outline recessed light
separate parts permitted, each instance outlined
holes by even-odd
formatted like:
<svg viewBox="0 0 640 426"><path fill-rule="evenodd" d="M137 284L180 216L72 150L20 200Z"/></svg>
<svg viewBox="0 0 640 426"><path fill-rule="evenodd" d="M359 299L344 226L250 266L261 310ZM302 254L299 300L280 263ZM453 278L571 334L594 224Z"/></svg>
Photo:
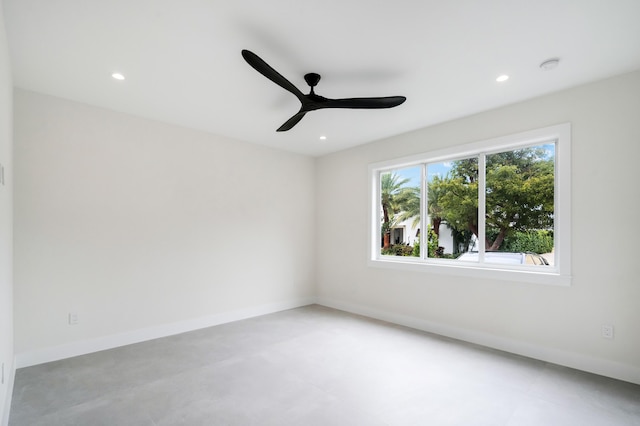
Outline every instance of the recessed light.
<svg viewBox="0 0 640 426"><path fill-rule="evenodd" d="M551 70L555 68L559 65L559 61L561 61L557 58L552 58L545 61L540 64L540 68L544 70Z"/></svg>
<svg viewBox="0 0 640 426"><path fill-rule="evenodd" d="M496 80L498 82L503 82L509 79L509 76L505 74L497 77Z"/></svg>
<svg viewBox="0 0 640 426"><path fill-rule="evenodd" d="M319 139L322 140L326 140L327 138L327 137L323 135L324 136L320 136Z"/></svg>
<svg viewBox="0 0 640 426"><path fill-rule="evenodd" d="M115 72L111 75L114 79L119 80L124 80L125 78L123 74L116 72Z"/></svg>

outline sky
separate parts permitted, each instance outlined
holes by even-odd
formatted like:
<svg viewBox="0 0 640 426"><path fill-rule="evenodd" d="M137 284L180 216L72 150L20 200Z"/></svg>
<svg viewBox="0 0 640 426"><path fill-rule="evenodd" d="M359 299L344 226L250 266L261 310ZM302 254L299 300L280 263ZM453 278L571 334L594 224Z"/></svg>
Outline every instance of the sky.
<svg viewBox="0 0 640 426"><path fill-rule="evenodd" d="M397 169L393 171L404 178L409 178L410 180L406 186L420 186L421 172L421 166L414 166L409 168ZM439 176L444 177L451 169L453 164L450 162L443 162L439 163L432 163L428 164L427 173L428 181L432 180L434 176Z"/></svg>

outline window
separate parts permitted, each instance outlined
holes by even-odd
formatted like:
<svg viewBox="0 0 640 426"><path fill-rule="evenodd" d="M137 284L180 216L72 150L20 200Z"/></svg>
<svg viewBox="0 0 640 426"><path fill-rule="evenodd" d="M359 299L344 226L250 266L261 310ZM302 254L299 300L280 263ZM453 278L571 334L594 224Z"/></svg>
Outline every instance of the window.
<svg viewBox="0 0 640 426"><path fill-rule="evenodd" d="M369 169L372 187L371 208L371 246L370 263L374 266L421 269L442 273L566 285L570 284L569 246L570 228L570 124L564 124L547 128L465 145L449 149L371 165Z"/></svg>

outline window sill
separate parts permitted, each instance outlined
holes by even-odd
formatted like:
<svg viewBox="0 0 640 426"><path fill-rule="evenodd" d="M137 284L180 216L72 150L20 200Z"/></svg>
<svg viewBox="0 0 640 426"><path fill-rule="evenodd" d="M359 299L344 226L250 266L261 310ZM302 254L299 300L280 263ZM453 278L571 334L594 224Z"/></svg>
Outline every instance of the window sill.
<svg viewBox="0 0 640 426"><path fill-rule="evenodd" d="M427 263L420 259L389 257L369 259L369 266L372 267L409 271L425 272L444 275L467 277L507 281L517 283L517 282L561 286L571 286L571 276L559 273L557 269L552 267L549 271L541 272L533 269L515 268L509 268L508 266L496 265L451 264L450 261L435 261Z"/></svg>

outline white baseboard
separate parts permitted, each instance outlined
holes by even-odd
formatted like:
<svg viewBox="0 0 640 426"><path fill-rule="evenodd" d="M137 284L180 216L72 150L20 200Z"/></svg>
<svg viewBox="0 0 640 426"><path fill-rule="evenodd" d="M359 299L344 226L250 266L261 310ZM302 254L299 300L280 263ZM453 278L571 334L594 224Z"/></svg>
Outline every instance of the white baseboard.
<svg viewBox="0 0 640 426"><path fill-rule="evenodd" d="M15 379L16 362L14 357L13 363L10 367L8 372L5 370L5 378L6 382L7 390L5 401L1 401L4 403L3 410L0 417L0 426L8 426L10 411L12 400L13 390L13 386Z"/></svg>
<svg viewBox="0 0 640 426"><path fill-rule="evenodd" d="M15 365L16 369L45 363L123 346L191 331L258 316L295 308L316 303L315 297L295 300L251 307L239 310L220 313L209 316L156 326L80 341L20 353L16 354Z"/></svg>
<svg viewBox="0 0 640 426"><path fill-rule="evenodd" d="M324 306L397 324L475 344L508 352L608 377L633 383L640 384L640 369L628 365L553 348L540 346L521 341L509 339L482 332L460 328L444 324L432 322L404 315L373 309L365 306L319 297L316 303Z"/></svg>

